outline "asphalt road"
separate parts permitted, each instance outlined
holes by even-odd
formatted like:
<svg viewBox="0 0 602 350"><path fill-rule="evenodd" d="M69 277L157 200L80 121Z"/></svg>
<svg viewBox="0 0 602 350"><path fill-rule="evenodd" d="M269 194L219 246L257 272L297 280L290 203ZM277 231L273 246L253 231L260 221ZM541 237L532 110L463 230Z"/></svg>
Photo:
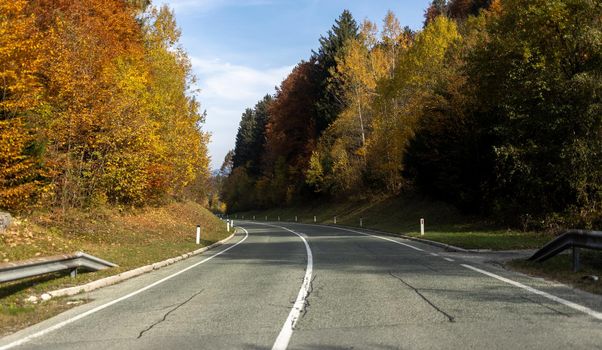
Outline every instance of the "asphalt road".
<svg viewBox="0 0 602 350"><path fill-rule="evenodd" d="M602 298L570 289L562 285L523 276L485 262L476 254L445 253L438 248L397 238L369 235L363 231L341 228L285 223L264 224L246 222L240 225L249 233L241 231L224 246L154 272L78 297L92 299L90 303L76 307L54 318L0 340L0 349L16 342L23 342L14 349L268 349L272 348L311 349L602 349Z"/></svg>

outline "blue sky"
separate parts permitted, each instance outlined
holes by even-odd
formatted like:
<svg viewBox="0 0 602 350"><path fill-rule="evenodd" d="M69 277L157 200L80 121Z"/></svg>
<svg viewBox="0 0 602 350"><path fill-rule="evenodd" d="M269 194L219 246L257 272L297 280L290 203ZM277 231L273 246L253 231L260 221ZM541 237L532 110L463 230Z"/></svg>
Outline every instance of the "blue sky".
<svg viewBox="0 0 602 350"><path fill-rule="evenodd" d="M199 82L200 93L198 97L203 109L207 111L207 120L204 129L212 133L212 139L209 148L213 169L219 168L227 151L234 147L235 137L242 112L248 107L252 107L263 95L274 93L274 89L287 75L298 62L309 57L312 49L317 50L319 37L327 32L344 9L349 9L359 24L365 18L380 24L388 9L394 12L403 26L407 25L414 29L421 29L424 11L430 0L393 1L375 0L154 0L157 5L166 4L174 10L178 24L182 30L181 42L191 58L194 70Z"/></svg>

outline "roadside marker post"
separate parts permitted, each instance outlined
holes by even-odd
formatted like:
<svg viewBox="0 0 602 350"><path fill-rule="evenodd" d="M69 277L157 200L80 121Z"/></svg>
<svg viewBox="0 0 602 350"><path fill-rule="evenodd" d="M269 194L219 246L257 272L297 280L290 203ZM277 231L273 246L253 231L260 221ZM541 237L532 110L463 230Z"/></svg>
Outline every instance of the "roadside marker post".
<svg viewBox="0 0 602 350"><path fill-rule="evenodd" d="M337 225L337 218L338 217L334 216L334 221L333 219L335 225L336 223Z"/></svg>
<svg viewBox="0 0 602 350"><path fill-rule="evenodd" d="M295 222L299 221L298 220L298 217L296 215L295 217Z"/></svg>
<svg viewBox="0 0 602 350"><path fill-rule="evenodd" d="M315 215L313 218L314 219L314 223L318 222L317 221L317 219Z"/></svg>
<svg viewBox="0 0 602 350"><path fill-rule="evenodd" d="M359 222L359 226L362 227L363 227L363 219L364 218L360 217Z"/></svg>
<svg viewBox="0 0 602 350"><path fill-rule="evenodd" d="M280 216L278 216L278 221L280 221Z"/></svg>
<svg viewBox="0 0 602 350"><path fill-rule="evenodd" d="M265 221L268 221L268 216L265 216Z"/></svg>
<svg viewBox="0 0 602 350"><path fill-rule="evenodd" d="M424 235L425 233L425 229L424 218L422 218L421 217L420 222L421 235Z"/></svg>
<svg viewBox="0 0 602 350"><path fill-rule="evenodd" d="M200 234L201 232L200 225L197 225L196 232L196 244L199 245L200 243Z"/></svg>
<svg viewBox="0 0 602 350"><path fill-rule="evenodd" d="M257 220L256 219L255 215L253 215L253 221Z"/></svg>
<svg viewBox="0 0 602 350"><path fill-rule="evenodd" d="M230 232L230 221L228 220L227 219L226 224L227 232Z"/></svg>

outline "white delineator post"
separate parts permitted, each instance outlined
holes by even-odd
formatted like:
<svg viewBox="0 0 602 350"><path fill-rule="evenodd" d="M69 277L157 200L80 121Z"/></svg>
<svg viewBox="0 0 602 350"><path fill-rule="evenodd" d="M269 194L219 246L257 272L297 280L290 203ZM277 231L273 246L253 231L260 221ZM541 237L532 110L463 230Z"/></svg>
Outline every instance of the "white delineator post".
<svg viewBox="0 0 602 350"><path fill-rule="evenodd" d="M421 235L424 235L425 231L425 229L424 218L421 218L420 221L420 225Z"/></svg>
<svg viewBox="0 0 602 350"><path fill-rule="evenodd" d="M268 216L265 216L265 221L268 221Z"/></svg>
<svg viewBox="0 0 602 350"><path fill-rule="evenodd" d="M230 222L228 219L226 222L227 232L230 232Z"/></svg>
<svg viewBox="0 0 602 350"><path fill-rule="evenodd" d="M338 217L334 216L334 221L333 219L335 225L336 223L337 225L337 218Z"/></svg>
<svg viewBox="0 0 602 350"><path fill-rule="evenodd" d="M200 225L197 225L196 232L196 244L199 245L200 243L200 234L201 232Z"/></svg>
<svg viewBox="0 0 602 350"><path fill-rule="evenodd" d="M298 217L296 215L295 217L295 222L299 221L298 220Z"/></svg>
<svg viewBox="0 0 602 350"><path fill-rule="evenodd" d="M314 219L314 223L318 222L317 221L317 219L315 215L313 218Z"/></svg>
<svg viewBox="0 0 602 350"><path fill-rule="evenodd" d="M359 222L360 227L363 227L363 219L364 218L360 217Z"/></svg>
<svg viewBox="0 0 602 350"><path fill-rule="evenodd" d="M256 218L255 215L253 215L253 219L255 222Z"/></svg>
<svg viewBox="0 0 602 350"><path fill-rule="evenodd" d="M278 221L280 221L280 216L278 216Z"/></svg>

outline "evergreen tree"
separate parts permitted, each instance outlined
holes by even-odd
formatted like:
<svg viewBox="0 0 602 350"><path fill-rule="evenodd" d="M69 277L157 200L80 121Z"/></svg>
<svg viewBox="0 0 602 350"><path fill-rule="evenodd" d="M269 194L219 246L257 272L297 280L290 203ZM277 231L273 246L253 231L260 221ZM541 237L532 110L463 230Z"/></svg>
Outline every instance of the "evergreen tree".
<svg viewBox="0 0 602 350"><path fill-rule="evenodd" d="M270 95L266 95L262 100L257 103L253 109L248 108L243 114L239 127L237 135L235 148L232 160L233 168L237 168L243 166L247 168L249 176L254 177L258 177L261 173L261 160L265 144L266 132L266 126L269 120L269 114L268 109L273 100Z"/></svg>
<svg viewBox="0 0 602 350"><path fill-rule="evenodd" d="M336 64L337 58L343 58L345 43L350 39L358 39L359 28L355 20L352 15L348 10L344 10L325 37L320 37L320 47L318 51L313 53L313 59L315 59L319 68L321 95L316 104L318 114L316 126L318 134L325 130L336 118L344 107L343 91L342 84L336 77Z"/></svg>
<svg viewBox="0 0 602 350"><path fill-rule="evenodd" d="M248 107L243 114L237 133L233 159L233 168L236 168L246 166L251 159L252 149L254 137L255 125L256 127L255 112Z"/></svg>
<svg viewBox="0 0 602 350"><path fill-rule="evenodd" d="M266 141L266 126L269 120L269 107L273 100L273 96L267 95L255 105L254 110L255 121L252 138L252 142L249 157L250 155L249 173L253 176L259 176L261 173L261 159L263 154Z"/></svg>

